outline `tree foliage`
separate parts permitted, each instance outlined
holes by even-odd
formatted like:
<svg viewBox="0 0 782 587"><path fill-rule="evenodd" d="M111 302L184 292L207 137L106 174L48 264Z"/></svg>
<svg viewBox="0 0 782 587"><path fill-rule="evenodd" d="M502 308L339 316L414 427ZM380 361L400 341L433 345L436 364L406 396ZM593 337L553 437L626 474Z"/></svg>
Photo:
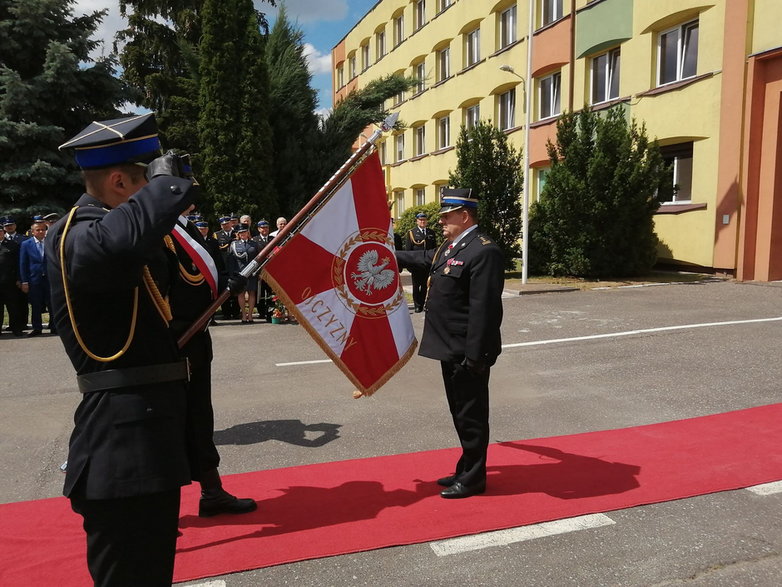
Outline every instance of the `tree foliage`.
<svg viewBox="0 0 782 587"><path fill-rule="evenodd" d="M657 236L654 232L653 215L659 205L657 194L667 189L667 171L656 144L648 139L644 125L638 126L634 120L628 126L623 109L613 108L602 117L586 108L579 113L564 113L557 123L556 144L549 142L548 151L551 167L538 202L532 206L530 229L532 270L553 275L568 275L590 277L628 276L642 274L652 267L656 259Z"/></svg>
<svg viewBox="0 0 782 587"><path fill-rule="evenodd" d="M481 121L469 130L463 125L457 142L457 169L450 173L449 182L452 187L471 188L479 195L479 215L481 228L503 249L507 268L511 270L520 254L520 241L522 226L522 213L520 197L523 189L523 177L521 155L509 142L506 134L489 122Z"/></svg>
<svg viewBox="0 0 782 587"><path fill-rule="evenodd" d="M95 119L108 119L121 115L118 109L125 100L127 88L114 76L116 63L112 55L92 61L90 55L100 44L92 38L106 12L102 11L82 16L73 16L73 0L0 0L0 199L2 211L25 217L38 213L65 210L82 191L82 182L71 154L58 152L57 147Z"/></svg>
<svg viewBox="0 0 782 587"><path fill-rule="evenodd" d="M268 75L264 54L265 42L260 33L260 22L251 0L205 0L203 8L203 32L200 48L199 137L203 170L203 180L211 200L212 211L218 213L239 212L255 216L277 209L277 203L271 190L270 171L272 164L271 136L266 105L269 89Z"/></svg>

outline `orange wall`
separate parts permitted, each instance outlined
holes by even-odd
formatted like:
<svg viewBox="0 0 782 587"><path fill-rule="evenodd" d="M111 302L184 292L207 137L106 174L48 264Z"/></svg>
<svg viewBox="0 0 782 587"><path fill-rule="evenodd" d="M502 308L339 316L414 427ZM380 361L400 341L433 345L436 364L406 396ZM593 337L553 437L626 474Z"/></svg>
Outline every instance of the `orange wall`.
<svg viewBox="0 0 782 587"><path fill-rule="evenodd" d="M567 16L552 26L533 35L532 56L532 77L537 77L549 70L558 68L568 63L571 55L571 17Z"/></svg>

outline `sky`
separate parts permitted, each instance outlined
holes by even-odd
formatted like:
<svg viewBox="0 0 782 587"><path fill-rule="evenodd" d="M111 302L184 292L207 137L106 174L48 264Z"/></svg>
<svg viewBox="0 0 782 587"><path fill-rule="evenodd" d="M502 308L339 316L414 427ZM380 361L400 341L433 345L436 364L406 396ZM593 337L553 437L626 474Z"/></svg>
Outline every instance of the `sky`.
<svg viewBox="0 0 782 587"><path fill-rule="evenodd" d="M305 51L313 78L312 85L318 91L319 105L318 112L324 112L332 107L331 80L331 50L369 10L377 0L285 0L288 18L299 26L304 33ZM125 26L125 20L120 16L118 0L76 0L74 4L74 14L82 14L105 9L110 10L96 33L96 37L104 41L103 52L110 52L114 33ZM254 0L256 7L266 14L271 26L279 10L272 7L266 2Z"/></svg>

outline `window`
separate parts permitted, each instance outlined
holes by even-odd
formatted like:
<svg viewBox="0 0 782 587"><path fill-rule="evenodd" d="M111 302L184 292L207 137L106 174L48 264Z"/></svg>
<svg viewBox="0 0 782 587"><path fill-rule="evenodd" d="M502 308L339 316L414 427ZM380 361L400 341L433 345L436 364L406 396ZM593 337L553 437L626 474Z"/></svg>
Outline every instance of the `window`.
<svg viewBox="0 0 782 587"><path fill-rule="evenodd" d="M691 202L692 197L693 155L693 142L688 142L659 148L660 152L665 162L671 166L670 173L670 178L673 185L673 192L671 196L660 201L671 203Z"/></svg>
<svg viewBox="0 0 782 587"><path fill-rule="evenodd" d="M449 78L450 76L450 58L449 56L450 52L448 47L447 47L437 52L437 81L439 82Z"/></svg>
<svg viewBox="0 0 782 587"><path fill-rule="evenodd" d="M400 162L404 160L404 134L399 134L395 136L395 162Z"/></svg>
<svg viewBox="0 0 782 587"><path fill-rule="evenodd" d="M545 26L563 17L562 0L541 0L541 26Z"/></svg>
<svg viewBox="0 0 782 587"><path fill-rule="evenodd" d="M377 32L376 39L376 62L383 58L385 55L386 48L385 43L385 32L381 30Z"/></svg>
<svg viewBox="0 0 782 587"><path fill-rule="evenodd" d="M415 18L414 25L416 30L420 29L426 23L426 19L425 0L417 0L415 4L415 13L414 11Z"/></svg>
<svg viewBox="0 0 782 587"><path fill-rule="evenodd" d="M425 80L426 76L425 71L425 64L426 63L422 62L414 66L415 73L415 77L417 80L416 93L422 92L426 89Z"/></svg>
<svg viewBox="0 0 782 587"><path fill-rule="evenodd" d="M337 69L337 86L338 88L342 88L345 84L344 83L344 75L343 66L339 66Z"/></svg>
<svg viewBox="0 0 782 587"><path fill-rule="evenodd" d="M517 21L516 13L517 7L515 4L500 14L500 49L507 47L517 41L516 31Z"/></svg>
<svg viewBox="0 0 782 587"><path fill-rule="evenodd" d="M386 165L387 163L387 145L386 141L384 141L380 143L379 148L379 154L381 165Z"/></svg>
<svg viewBox="0 0 782 587"><path fill-rule="evenodd" d="M596 104L619 97L619 77L620 51L618 48L599 55L592 59L591 92L591 103Z"/></svg>
<svg viewBox="0 0 782 587"><path fill-rule="evenodd" d="M443 149L450 146L450 119L449 115L436 119L437 135L437 149Z"/></svg>
<svg viewBox="0 0 782 587"><path fill-rule="evenodd" d="M658 86L696 76L697 62L699 27L698 21L693 21L659 34L658 53Z"/></svg>
<svg viewBox="0 0 782 587"><path fill-rule="evenodd" d="M467 129L473 128L478 124L480 117L480 107L477 103L476 105L469 107L465 109L464 122Z"/></svg>
<svg viewBox="0 0 782 587"><path fill-rule="evenodd" d="M398 46L405 38L404 31L404 17L401 13L398 17L394 18L393 24L394 28L394 47Z"/></svg>
<svg viewBox="0 0 782 587"><path fill-rule="evenodd" d="M438 14L446 9L452 4L452 0L437 0Z"/></svg>
<svg viewBox="0 0 782 587"><path fill-rule="evenodd" d="M362 72L367 70L370 65L369 56L369 44L365 44L361 46L362 70Z"/></svg>
<svg viewBox="0 0 782 587"><path fill-rule="evenodd" d="M401 216L401 215L405 210L404 190L394 190L394 198L397 212L397 216Z"/></svg>
<svg viewBox="0 0 782 587"><path fill-rule="evenodd" d="M419 156L426 153L425 144L425 125L421 125L414 128L414 150L415 156Z"/></svg>
<svg viewBox="0 0 782 587"><path fill-rule="evenodd" d="M349 79L353 79L357 75L356 62L356 57L354 53L349 59L348 63L349 65Z"/></svg>
<svg viewBox="0 0 782 587"><path fill-rule="evenodd" d="M467 33L464 35L465 43L465 60L464 67L472 66L480 61L480 29L477 28L472 31Z"/></svg>
<svg viewBox="0 0 782 587"><path fill-rule="evenodd" d="M397 106L403 102L405 101L405 93L406 92L402 91L393 96L393 106Z"/></svg>
<svg viewBox="0 0 782 587"><path fill-rule="evenodd" d="M560 112L560 84L561 74L558 72L549 76L542 78L539 83L539 119L543 119L558 115Z"/></svg>
<svg viewBox="0 0 782 587"><path fill-rule="evenodd" d="M537 177L537 196L539 199L545 187L547 180L547 176L551 168L547 167L545 168L541 168L536 171Z"/></svg>
<svg viewBox="0 0 782 587"><path fill-rule="evenodd" d="M425 204L425 188L416 188L414 192L415 194L415 206L421 206Z"/></svg>
<svg viewBox="0 0 782 587"><path fill-rule="evenodd" d="M515 125L515 89L513 89L500 95L498 99L498 115L499 125L501 130L507 130L513 128Z"/></svg>

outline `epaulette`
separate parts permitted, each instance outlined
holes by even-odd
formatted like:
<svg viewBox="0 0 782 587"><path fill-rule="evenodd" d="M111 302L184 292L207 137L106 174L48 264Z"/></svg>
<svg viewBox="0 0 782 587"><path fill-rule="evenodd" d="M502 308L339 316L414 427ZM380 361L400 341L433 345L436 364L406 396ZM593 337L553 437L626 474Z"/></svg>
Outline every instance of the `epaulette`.
<svg viewBox="0 0 782 587"><path fill-rule="evenodd" d="M489 239L483 236L480 236L479 238L483 246L487 245L492 244L494 243Z"/></svg>

